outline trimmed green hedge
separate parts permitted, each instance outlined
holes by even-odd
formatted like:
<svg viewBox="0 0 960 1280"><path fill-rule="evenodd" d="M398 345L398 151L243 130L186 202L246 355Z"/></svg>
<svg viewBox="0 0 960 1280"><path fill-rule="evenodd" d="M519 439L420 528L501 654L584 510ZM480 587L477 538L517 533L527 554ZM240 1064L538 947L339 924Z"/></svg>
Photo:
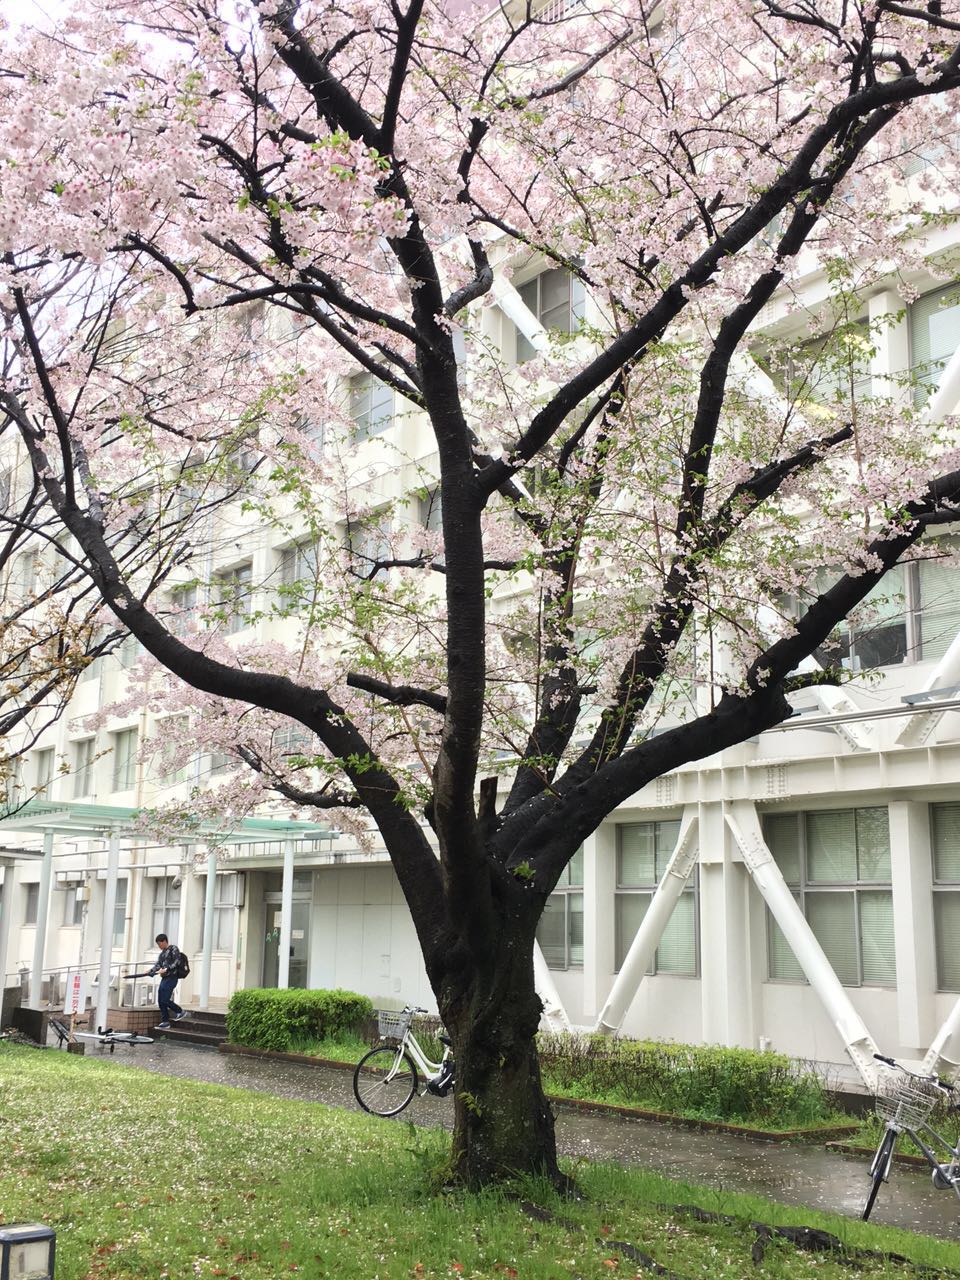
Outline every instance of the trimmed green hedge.
<svg viewBox="0 0 960 1280"><path fill-rule="evenodd" d="M539 1050L546 1091L625 1104L678 1115L785 1129L829 1122L837 1113L820 1077L781 1054L734 1048L637 1041L570 1034L541 1036Z"/></svg>
<svg viewBox="0 0 960 1280"><path fill-rule="evenodd" d="M282 1052L305 1040L333 1038L358 1030L374 1013L370 998L346 990L266 989L245 989L235 992L230 1001L227 1017L228 1042L248 1047Z"/></svg>

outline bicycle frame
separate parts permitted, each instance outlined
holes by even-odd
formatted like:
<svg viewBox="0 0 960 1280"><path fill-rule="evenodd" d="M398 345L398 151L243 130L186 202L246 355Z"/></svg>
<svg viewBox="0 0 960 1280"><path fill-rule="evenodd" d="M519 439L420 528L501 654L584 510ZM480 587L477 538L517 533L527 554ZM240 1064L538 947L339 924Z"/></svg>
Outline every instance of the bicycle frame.
<svg viewBox="0 0 960 1280"><path fill-rule="evenodd" d="M943 1136L924 1120L920 1127L928 1133L951 1157L947 1164L939 1160L935 1151L926 1143L917 1129L907 1126L889 1125L897 1134L906 1133L924 1155L934 1175L934 1183L939 1190L950 1186L960 1199L960 1142L954 1147Z"/></svg>
<svg viewBox="0 0 960 1280"><path fill-rule="evenodd" d="M425 1055L411 1028L408 1028L398 1045L397 1063L401 1062L402 1052L407 1051L424 1078L426 1084L433 1083L441 1075L443 1066L449 1058L451 1053L450 1046L446 1046L440 1062L434 1062Z"/></svg>

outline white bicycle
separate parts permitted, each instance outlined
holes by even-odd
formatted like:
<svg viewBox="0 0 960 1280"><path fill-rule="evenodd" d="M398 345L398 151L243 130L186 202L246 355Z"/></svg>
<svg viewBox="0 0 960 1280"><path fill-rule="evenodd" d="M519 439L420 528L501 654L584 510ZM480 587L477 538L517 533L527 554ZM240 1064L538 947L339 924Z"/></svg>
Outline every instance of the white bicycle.
<svg viewBox="0 0 960 1280"><path fill-rule="evenodd" d="M380 1011L378 1015L378 1033L385 1042L377 1045L361 1058L354 1071L353 1088L359 1105L369 1113L385 1117L395 1116L406 1107L417 1093L421 1075L425 1083L424 1091L436 1096L446 1096L455 1086L455 1065L452 1056L452 1043L446 1035L439 1036L444 1052L439 1062L434 1062L425 1054L411 1027L413 1017L428 1010L408 1006L399 1012Z"/></svg>

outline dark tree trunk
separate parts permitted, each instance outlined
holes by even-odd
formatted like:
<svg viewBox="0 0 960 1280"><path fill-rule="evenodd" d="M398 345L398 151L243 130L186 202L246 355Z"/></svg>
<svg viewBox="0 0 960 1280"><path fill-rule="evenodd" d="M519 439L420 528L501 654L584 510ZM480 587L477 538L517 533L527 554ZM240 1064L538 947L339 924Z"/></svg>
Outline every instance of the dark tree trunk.
<svg viewBox="0 0 960 1280"><path fill-rule="evenodd" d="M545 1176L562 1189L571 1185L558 1168L553 1113L543 1093L536 1038L543 1006L534 985L532 925L503 925L498 958L489 967L444 983L440 1010L453 1043L456 1063L455 1125L451 1158L456 1178L468 1187L476 1188L524 1174Z"/></svg>

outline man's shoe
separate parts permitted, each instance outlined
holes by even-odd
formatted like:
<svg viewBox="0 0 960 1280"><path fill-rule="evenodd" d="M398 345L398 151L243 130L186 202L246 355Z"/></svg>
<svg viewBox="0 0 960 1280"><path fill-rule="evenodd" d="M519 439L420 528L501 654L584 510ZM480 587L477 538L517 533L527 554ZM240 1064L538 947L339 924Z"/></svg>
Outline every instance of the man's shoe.
<svg viewBox="0 0 960 1280"><path fill-rule="evenodd" d="M179 1021L184 1019L190 1017L190 1012L186 1010L182 1010L174 1015L174 1020Z"/></svg>
<svg viewBox="0 0 960 1280"><path fill-rule="evenodd" d="M156 1030L164 1030L169 1029L171 1025L169 1021L162 1021L153 1028Z"/></svg>

